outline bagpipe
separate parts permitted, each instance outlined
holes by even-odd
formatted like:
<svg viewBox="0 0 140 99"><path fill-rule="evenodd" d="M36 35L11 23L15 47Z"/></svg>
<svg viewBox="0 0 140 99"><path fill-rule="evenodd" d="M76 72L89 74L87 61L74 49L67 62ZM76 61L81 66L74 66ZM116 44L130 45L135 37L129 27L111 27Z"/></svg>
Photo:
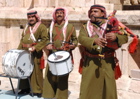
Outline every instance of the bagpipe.
<svg viewBox="0 0 140 99"><path fill-rule="evenodd" d="M119 30L118 34L125 35L129 36L127 37L132 37L133 41L130 43L129 48L130 49L128 49L130 53L134 53L136 51L138 43L138 36L134 34L131 30L131 29L128 28L128 27L118 20L116 20L118 24L118 32ZM109 14L108 19L108 20L112 18L113 16L114 18L117 11L115 9L113 12ZM108 32L109 29L108 28L110 28L110 26L108 23L107 29ZM115 28L114 31L116 31Z"/></svg>
<svg viewBox="0 0 140 99"><path fill-rule="evenodd" d="M136 51L138 43L138 36L133 33L129 28L119 21L119 29L123 31L119 34L121 34L126 35L133 38L133 40L130 44L129 47L129 51L130 53L134 53Z"/></svg>
<svg viewBox="0 0 140 99"><path fill-rule="evenodd" d="M130 49L128 49L130 53L134 53L136 51L138 43L138 36L133 33L130 29L121 22L118 20L114 20L117 22L114 22L118 24L118 27L113 29L114 33L116 32L117 33L121 35L127 35L128 37L132 37L133 41L130 43L129 48ZM116 65L114 69L114 71L115 79L116 79L120 78L122 74L121 71L118 60L116 57L117 56L114 57ZM115 17L115 15L117 11L115 10L111 13L110 13L107 19L109 20L107 21L108 23L107 22L106 32L110 32L110 30L114 27L111 27L110 22L111 18Z"/></svg>

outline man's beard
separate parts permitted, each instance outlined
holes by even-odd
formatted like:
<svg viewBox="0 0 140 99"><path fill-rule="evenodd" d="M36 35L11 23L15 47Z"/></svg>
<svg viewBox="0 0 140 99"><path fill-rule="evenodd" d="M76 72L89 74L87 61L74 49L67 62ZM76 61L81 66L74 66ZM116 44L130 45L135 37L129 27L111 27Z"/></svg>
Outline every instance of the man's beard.
<svg viewBox="0 0 140 99"><path fill-rule="evenodd" d="M90 16L91 22L96 22L97 20L97 18L93 15Z"/></svg>

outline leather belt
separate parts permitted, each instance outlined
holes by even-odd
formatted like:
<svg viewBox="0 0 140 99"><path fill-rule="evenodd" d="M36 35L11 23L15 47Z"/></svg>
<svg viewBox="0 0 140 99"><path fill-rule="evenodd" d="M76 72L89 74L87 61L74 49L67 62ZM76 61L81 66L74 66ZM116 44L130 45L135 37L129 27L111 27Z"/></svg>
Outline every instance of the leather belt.
<svg viewBox="0 0 140 99"><path fill-rule="evenodd" d="M106 52L102 54L92 54L86 51L84 52L86 56L87 55L88 57L95 58L105 58L114 57L114 53L116 52Z"/></svg>
<svg viewBox="0 0 140 99"><path fill-rule="evenodd" d="M26 44L22 43L23 48L24 47L27 47L28 48L33 46L37 44L38 43Z"/></svg>

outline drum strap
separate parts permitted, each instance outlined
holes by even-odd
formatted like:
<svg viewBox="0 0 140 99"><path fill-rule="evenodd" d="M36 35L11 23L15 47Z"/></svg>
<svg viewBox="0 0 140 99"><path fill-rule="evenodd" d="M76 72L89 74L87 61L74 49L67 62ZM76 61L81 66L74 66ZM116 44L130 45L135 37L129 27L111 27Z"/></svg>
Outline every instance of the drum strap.
<svg viewBox="0 0 140 99"><path fill-rule="evenodd" d="M59 32L58 27L54 28L56 29L57 35L58 36L55 36L54 40L55 40L59 38L61 41L62 39L60 35L62 33L61 29ZM63 47L59 48L55 48L54 46L54 49L61 50L68 50L69 48L69 43L65 43ZM73 27L67 39L66 38L66 42L69 42L71 36L74 30L74 27Z"/></svg>
<svg viewBox="0 0 140 99"><path fill-rule="evenodd" d="M72 34L74 30L74 27L73 27L67 39L66 38L66 42L63 47L64 50L69 50L69 47L70 43L68 43Z"/></svg>
<svg viewBox="0 0 140 99"><path fill-rule="evenodd" d="M72 30L69 35L67 39L66 40L67 43L69 41L72 34L74 30L74 26L72 29Z"/></svg>
<svg viewBox="0 0 140 99"><path fill-rule="evenodd" d="M69 35L67 39L66 38L66 42L68 42L69 41L72 34L74 30L74 26L72 29L72 30ZM71 49L70 51L71 59L73 64L74 64L73 55ZM66 50L67 46L69 46L69 44L68 43L64 45L64 46Z"/></svg>
<svg viewBox="0 0 140 99"><path fill-rule="evenodd" d="M57 34L54 39L55 41L57 39L62 40L61 33L62 35L62 30L60 29L59 31L57 26L56 28L55 26L55 31L56 29Z"/></svg>
<svg viewBox="0 0 140 99"><path fill-rule="evenodd" d="M55 36L54 40L58 39L62 40L62 37L60 35L62 32L62 30L58 30L58 27L55 27L57 34L57 36ZM72 34L74 30L74 27L73 27L67 39L66 40L67 43L69 41Z"/></svg>

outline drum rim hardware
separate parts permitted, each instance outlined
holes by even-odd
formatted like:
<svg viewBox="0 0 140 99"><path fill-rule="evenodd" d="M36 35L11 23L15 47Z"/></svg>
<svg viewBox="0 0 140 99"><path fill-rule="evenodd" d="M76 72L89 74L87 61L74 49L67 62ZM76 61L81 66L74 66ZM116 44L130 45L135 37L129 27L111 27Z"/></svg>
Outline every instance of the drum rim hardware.
<svg viewBox="0 0 140 99"><path fill-rule="evenodd" d="M48 64L49 68L48 66L50 72L51 72L52 75L58 76L62 76L67 75L71 72L72 72L73 68L74 67L72 62L70 53L67 51L56 51L59 52L55 55L59 54L57 55L62 54L63 54L63 57L65 55L67 57L65 57L60 60L56 61L51 61L55 58L53 54L54 53L50 54L50 56L48 58ZM68 53L67 54L67 55L64 54Z"/></svg>
<svg viewBox="0 0 140 99"><path fill-rule="evenodd" d="M49 56L47 60L48 61L51 63L58 63L63 62L68 59L70 58L70 54L65 60L60 61L56 61L54 62L49 60ZM56 54L57 57L56 53L55 55L54 55L55 51L54 53L52 53L55 57ZM70 52L64 51L65 52L69 53ZM62 51L58 51L56 52L61 52ZM52 54L50 54L50 55L51 55Z"/></svg>

